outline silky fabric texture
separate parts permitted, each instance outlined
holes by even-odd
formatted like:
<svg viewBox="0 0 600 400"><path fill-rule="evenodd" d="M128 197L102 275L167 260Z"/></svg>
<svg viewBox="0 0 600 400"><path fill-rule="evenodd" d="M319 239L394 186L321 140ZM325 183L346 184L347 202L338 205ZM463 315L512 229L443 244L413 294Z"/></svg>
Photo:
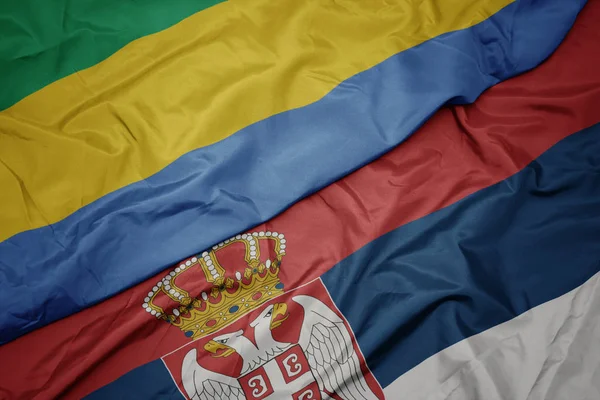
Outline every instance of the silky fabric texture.
<svg viewBox="0 0 600 400"><path fill-rule="evenodd" d="M0 110L6 109L26 96L59 79L98 63L134 39L162 30L197 12L220 2L222 0L181 0L174 2L155 0L141 2L113 0L99 2L92 0L81 0L73 2L67 0L30 2L12 1L0 1L0 85L3 89L0 93Z"/></svg>
<svg viewBox="0 0 600 400"><path fill-rule="evenodd" d="M583 284L600 271L598 242L600 238L600 140L600 123L568 137L554 146L521 171L507 179L480 191L450 206L399 228L374 240L321 276L333 301L349 322L370 369L383 388L428 357L455 343L515 317L538 305L555 298ZM133 371L103 388L95 398L135 397L138 390L140 373ZM164 393L171 374L164 369L157 387Z"/></svg>
<svg viewBox="0 0 600 400"><path fill-rule="evenodd" d="M487 18L514 0L433 1L417 2L403 0L358 2L346 0L338 2L308 1L230 0L195 14L167 30L137 40L98 65L68 76L38 91L0 114L0 179L5 189L0 195L0 241L20 232L56 223L77 210L114 191L149 177L190 151L218 142L247 126L279 113L315 102L348 78L377 64L398 53L444 33L470 27ZM561 30L570 26L570 15L581 6L564 8L565 16L555 15L561 27L548 43L553 49L560 38ZM254 157L288 150L266 145L259 154L252 147L243 150L255 152ZM553 11L536 8L525 11L539 13L547 24L553 22ZM205 171L222 159L208 158L207 165L194 165L195 170ZM291 135L284 125L272 128L278 137ZM226 161L229 171L241 165L234 156ZM301 137L310 142L310 135L303 131ZM246 163L245 168L257 168Z"/></svg>
<svg viewBox="0 0 600 400"><path fill-rule="evenodd" d="M480 399L499 400L507 399L516 400L554 400L573 399L592 400L600 398L600 347L596 346L600 339L600 275L596 274L584 284L566 294L532 309L516 318L455 344L429 358L399 378L384 390L391 400L400 393L407 398L418 400L476 400Z"/></svg>
<svg viewBox="0 0 600 400"><path fill-rule="evenodd" d="M576 288L600 271L600 123L562 140L515 175L490 187L481 190L452 205L403 226L376 239L345 259L321 277L332 298L351 325L372 372L383 388L427 358L453 344L518 316L530 309Z"/></svg>
<svg viewBox="0 0 600 400"><path fill-rule="evenodd" d="M482 95L474 105L443 108L410 139L381 158L293 206L281 215L256 229L285 232L291 249L285 259L282 279L287 287L293 287L316 278L342 259L382 234L455 202L476 191L509 177L564 137L598 121L596 105L600 103L600 58L594 51L598 38L595 22L600 14L600 3L590 3L583 11L569 35L549 60L532 71L493 87ZM80 398L134 368L158 358L185 343L187 338L167 324L149 321L135 299L142 299L162 274L100 304L40 329L0 347L0 375L12 374L17 378L0 383L0 392L10 399L20 393L29 398Z"/></svg>
<svg viewBox="0 0 600 400"><path fill-rule="evenodd" d="M0 342L4 342L91 305L151 276L183 255L188 255L268 219L300 199L380 155L408 136L446 101L471 102L488 86L534 66L549 54L563 37L584 2L566 4L557 0L540 9L525 1L514 3L475 27L445 35L399 54L343 83L317 103L264 120L212 146L189 153L152 177L106 196L54 225L22 233L0 244L1 272L6 278L7 285L0 298L11 311L0 317ZM450 60L444 64L429 62L433 57ZM255 157L268 148L271 152L267 158ZM226 159L246 168L233 169ZM545 24L554 20L562 29ZM390 107L401 109L402 113L390 112ZM52 273L48 273L47 265L53 265ZM539 32L545 26L550 32ZM416 82L427 82L423 88Z"/></svg>
<svg viewBox="0 0 600 400"><path fill-rule="evenodd" d="M159 359L152 362L130 372L122 379L118 380L109 386L100 389L84 397L85 400L121 399L125 400L129 399L133 396L142 399L180 400L184 397L178 388L174 383L162 360ZM122 383L123 387L119 387Z"/></svg>

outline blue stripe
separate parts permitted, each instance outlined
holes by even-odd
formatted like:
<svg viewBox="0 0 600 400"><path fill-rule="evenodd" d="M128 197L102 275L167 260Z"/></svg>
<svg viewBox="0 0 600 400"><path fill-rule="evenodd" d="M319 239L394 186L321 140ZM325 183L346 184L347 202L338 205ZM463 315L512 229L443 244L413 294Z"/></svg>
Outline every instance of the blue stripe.
<svg viewBox="0 0 600 400"><path fill-rule="evenodd" d="M560 43L585 1L548 0L544 1L519 0L477 26L445 35L403 52L344 82L317 103L277 115L253 125L214 145L188 153L154 176L106 196L54 225L22 233L0 243L0 303L6 312L0 313L0 344L103 300L158 273L176 261L271 218L296 201L374 159L408 137L438 108L448 101L456 103L471 102L485 89L502 80L533 67L546 57Z"/></svg>
<svg viewBox="0 0 600 400"><path fill-rule="evenodd" d="M600 270L600 124L569 137L552 148L522 171L506 180L472 195L451 206L399 228L377 239L338 264L322 277L335 302L351 324L370 367L382 386L386 386L399 376L432 355L455 343L515 317L534 307L559 296L579 286Z"/></svg>
<svg viewBox="0 0 600 400"><path fill-rule="evenodd" d="M377 239L342 261L322 277L333 299L349 321L370 367L384 388L400 375L430 356L457 342L515 317L540 304L557 297L581 285L600 270L600 124L593 127L568 137L514 176L470 196L453 205L397 229ZM133 398L142 382L158 381L142 398L156 398L173 384L161 362L156 361L138 368L97 392L93 398Z"/></svg>
<svg viewBox="0 0 600 400"><path fill-rule="evenodd" d="M86 400L124 400L143 399L148 400L153 399L170 400L168 399L178 400L185 399L174 382L162 361L158 359L133 370L107 385L85 397Z"/></svg>

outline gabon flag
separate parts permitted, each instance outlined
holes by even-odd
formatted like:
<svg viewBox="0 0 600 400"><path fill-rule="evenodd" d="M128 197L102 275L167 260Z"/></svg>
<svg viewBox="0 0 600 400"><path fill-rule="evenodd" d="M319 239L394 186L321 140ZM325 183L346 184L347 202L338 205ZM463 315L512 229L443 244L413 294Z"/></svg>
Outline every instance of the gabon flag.
<svg viewBox="0 0 600 400"><path fill-rule="evenodd" d="M184 1L173 2L57 1L36 4L31 1L0 4L0 109L0 378L0 399L345 399L592 399L600 397L600 330L598 281L600 268L600 103L599 2L552 0L438 0Z"/></svg>

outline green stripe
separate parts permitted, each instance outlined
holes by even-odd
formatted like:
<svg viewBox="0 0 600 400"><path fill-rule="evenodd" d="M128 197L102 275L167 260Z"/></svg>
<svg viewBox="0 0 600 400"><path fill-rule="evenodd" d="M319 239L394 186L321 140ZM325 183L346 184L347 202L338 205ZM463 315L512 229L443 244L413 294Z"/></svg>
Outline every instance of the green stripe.
<svg viewBox="0 0 600 400"><path fill-rule="evenodd" d="M0 0L0 110L6 109L28 95L51 83L72 73L89 67L105 59L133 40L165 29L193 14L223 1L219 0L18 0Z"/></svg>

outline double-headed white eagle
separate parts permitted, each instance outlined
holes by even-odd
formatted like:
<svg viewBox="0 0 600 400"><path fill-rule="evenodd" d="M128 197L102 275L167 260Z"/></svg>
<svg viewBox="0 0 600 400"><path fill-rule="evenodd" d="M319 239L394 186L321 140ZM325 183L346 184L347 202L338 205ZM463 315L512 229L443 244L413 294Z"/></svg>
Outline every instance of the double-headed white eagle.
<svg viewBox="0 0 600 400"><path fill-rule="evenodd" d="M352 344L352 339L341 318L319 300L311 296L299 295L291 299L304 308L304 318L298 343L304 352L317 382L323 399L331 399L327 393L333 393L345 400L373 400L377 398L367 384L362 373L359 359ZM226 356L236 352L243 358L242 376L274 358L293 344L275 341L270 330L281 324L286 317L287 307L284 302L267 307L250 325L255 329L255 344L244 336L242 330L216 337L205 345L205 349L217 356ZM191 400L234 399L238 400L247 399L237 379L203 368L197 361L197 350L192 348L185 357L182 366L182 379L184 388Z"/></svg>

